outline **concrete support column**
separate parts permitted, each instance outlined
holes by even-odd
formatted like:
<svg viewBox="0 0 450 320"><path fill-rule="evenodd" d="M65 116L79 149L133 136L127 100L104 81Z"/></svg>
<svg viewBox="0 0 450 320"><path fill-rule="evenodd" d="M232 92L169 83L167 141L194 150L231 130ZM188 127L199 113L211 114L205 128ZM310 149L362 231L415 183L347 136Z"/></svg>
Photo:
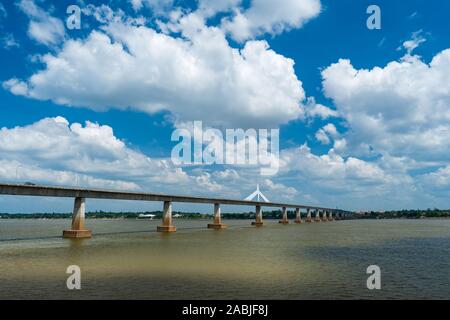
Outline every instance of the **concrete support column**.
<svg viewBox="0 0 450 320"><path fill-rule="evenodd" d="M300 224L304 222L301 219L301 215L300 208L296 208L296 217L295 222L296 224Z"/></svg>
<svg viewBox="0 0 450 320"><path fill-rule="evenodd" d="M320 215L320 211L321 210L317 209L315 211L315 217L314 221L317 222L321 222Z"/></svg>
<svg viewBox="0 0 450 320"><path fill-rule="evenodd" d="M85 217L85 198L77 197L74 202L74 206L72 220L72 225L70 230L63 230L63 238L90 238L92 235L92 231L85 229L84 225Z"/></svg>
<svg viewBox="0 0 450 320"><path fill-rule="evenodd" d="M329 221L334 221L335 219L333 217L333 212L331 209L329 212L329 219L328 217Z"/></svg>
<svg viewBox="0 0 450 320"><path fill-rule="evenodd" d="M252 225L257 226L263 226L263 224L262 211L261 206L256 206L255 215L255 221L252 222Z"/></svg>
<svg viewBox="0 0 450 320"><path fill-rule="evenodd" d="M176 227L172 225L172 202L170 201L164 201L163 210L162 226L157 226L157 231L160 232L174 232L176 231Z"/></svg>
<svg viewBox="0 0 450 320"><path fill-rule="evenodd" d="M322 215L322 220L323 222L327 222L328 221L327 214L327 210L323 210Z"/></svg>
<svg viewBox="0 0 450 320"><path fill-rule="evenodd" d="M312 221L311 213L311 209L309 208L307 208L307 213L306 222L311 223Z"/></svg>
<svg viewBox="0 0 450 320"><path fill-rule="evenodd" d="M289 222L287 214L287 209L288 208L284 207L282 209L282 220L279 221L280 224L289 224Z"/></svg>
<svg viewBox="0 0 450 320"><path fill-rule="evenodd" d="M215 203L214 206L214 222L211 224L207 224L208 228L213 229L225 229L227 226L221 223L221 212L220 205L219 203Z"/></svg>

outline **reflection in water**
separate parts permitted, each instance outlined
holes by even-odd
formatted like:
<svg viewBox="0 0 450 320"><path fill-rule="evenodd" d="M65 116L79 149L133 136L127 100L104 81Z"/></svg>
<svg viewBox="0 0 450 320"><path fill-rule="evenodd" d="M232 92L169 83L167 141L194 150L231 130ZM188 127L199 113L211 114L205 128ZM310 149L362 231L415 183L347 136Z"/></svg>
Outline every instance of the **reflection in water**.
<svg viewBox="0 0 450 320"><path fill-rule="evenodd" d="M132 299L143 298L166 299L295 299L428 298L447 299L450 295L450 220L406 220L340 221L324 224L281 225L268 220L266 228L249 227L250 221L226 221L230 229L217 231L206 229L206 220L175 220L178 232L174 234L162 234L154 232L159 221L131 220L88 220L86 225L94 231L93 239L64 239L60 237L62 231L71 222L67 220L0 220L0 298L101 298L105 299L118 298ZM366 287L366 267L373 264L380 265L382 274L382 291L369 291ZM81 266L82 291L69 291L66 287L66 267L73 264Z"/></svg>
<svg viewBox="0 0 450 320"><path fill-rule="evenodd" d="M67 252L67 258L70 265L78 265L79 263L80 257L82 256L84 247L87 243L84 243L90 239L67 239L69 243L69 246Z"/></svg>

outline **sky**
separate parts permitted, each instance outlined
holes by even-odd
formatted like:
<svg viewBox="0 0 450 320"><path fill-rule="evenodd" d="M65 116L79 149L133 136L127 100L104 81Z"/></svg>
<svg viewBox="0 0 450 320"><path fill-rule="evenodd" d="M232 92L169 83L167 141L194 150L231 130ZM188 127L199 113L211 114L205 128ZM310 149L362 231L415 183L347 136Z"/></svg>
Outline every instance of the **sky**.
<svg viewBox="0 0 450 320"><path fill-rule="evenodd" d="M412 1L393 0L361 1L343 0L191 0L66 1L32 0L0 0L0 182L30 183L243 199L253 192L257 184L269 200L340 208L348 210L373 210L450 208L450 29L448 25L449 2L444 0ZM274 175L262 175L259 165L214 164L176 164L171 156L177 142L170 138L176 129L192 132L193 121L201 121L204 128L216 129L224 133L228 129L279 129L279 153L274 159L279 169ZM69 212L73 204L73 199L62 199L1 196L0 212ZM159 210L162 204L150 203L90 200L87 210ZM366 12L372 4L380 9L380 29L368 29L367 22L374 12ZM213 211L209 206L176 204L174 210ZM81 10L78 29L71 26L71 4ZM227 212L252 208L225 208Z"/></svg>

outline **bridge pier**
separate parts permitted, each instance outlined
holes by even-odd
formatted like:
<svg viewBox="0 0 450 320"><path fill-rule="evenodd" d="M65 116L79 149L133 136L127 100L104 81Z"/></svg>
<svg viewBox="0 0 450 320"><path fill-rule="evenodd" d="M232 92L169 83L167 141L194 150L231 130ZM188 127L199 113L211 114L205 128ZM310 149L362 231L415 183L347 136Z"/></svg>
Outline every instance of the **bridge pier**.
<svg viewBox="0 0 450 320"><path fill-rule="evenodd" d="M256 206L255 211L255 221L252 222L252 225L259 227L264 225L263 224L262 211L261 206Z"/></svg>
<svg viewBox="0 0 450 320"><path fill-rule="evenodd" d="M311 223L312 221L311 213L311 209L309 208L307 208L307 213L306 222Z"/></svg>
<svg viewBox="0 0 450 320"><path fill-rule="evenodd" d="M296 208L296 217L295 222L296 224L300 224L303 223L302 218L301 220L301 215L300 208Z"/></svg>
<svg viewBox="0 0 450 320"><path fill-rule="evenodd" d="M317 209L315 211L315 217L314 221L317 222L321 222L320 215L320 211L321 210Z"/></svg>
<svg viewBox="0 0 450 320"><path fill-rule="evenodd" d="M328 220L331 221L335 221L335 219L333 217L333 211L331 210L330 209L329 214Z"/></svg>
<svg viewBox="0 0 450 320"><path fill-rule="evenodd" d="M176 231L176 227L172 224L172 202L170 201L164 201L163 210L162 226L157 226L157 231L160 232L174 232Z"/></svg>
<svg viewBox="0 0 450 320"><path fill-rule="evenodd" d="M214 206L214 221L212 224L208 224L207 227L210 229L216 229L216 230L220 229L224 229L227 227L226 225L221 223L221 212L220 205L219 203L215 203Z"/></svg>
<svg viewBox="0 0 450 320"><path fill-rule="evenodd" d="M286 207L282 207L282 220L279 221L280 224L289 224L289 223L287 212L287 208Z"/></svg>
<svg viewBox="0 0 450 320"><path fill-rule="evenodd" d="M84 228L85 214L85 198L77 197L74 202L74 207L73 212L71 230L63 230L63 238L88 238L92 237L92 231Z"/></svg>
<svg viewBox="0 0 450 320"><path fill-rule="evenodd" d="M265 224L264 223L262 220L262 213L261 206L256 206L255 211L255 221L252 221L252 226L261 227Z"/></svg>
<svg viewBox="0 0 450 320"><path fill-rule="evenodd" d="M327 210L323 210L322 213L322 220L323 222L327 222L328 221L327 214Z"/></svg>

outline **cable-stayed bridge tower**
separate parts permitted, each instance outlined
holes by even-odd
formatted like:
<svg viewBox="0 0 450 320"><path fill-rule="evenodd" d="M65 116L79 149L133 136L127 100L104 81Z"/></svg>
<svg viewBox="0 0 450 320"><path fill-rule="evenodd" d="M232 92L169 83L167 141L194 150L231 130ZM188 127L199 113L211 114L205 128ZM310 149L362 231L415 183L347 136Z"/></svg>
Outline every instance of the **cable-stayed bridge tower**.
<svg viewBox="0 0 450 320"><path fill-rule="evenodd" d="M259 184L257 184L257 187L255 192L254 192L246 198L243 200L248 201L253 201L256 196L258 202L262 201L260 200L261 198L265 201L263 202L270 202L261 192L259 188Z"/></svg>

